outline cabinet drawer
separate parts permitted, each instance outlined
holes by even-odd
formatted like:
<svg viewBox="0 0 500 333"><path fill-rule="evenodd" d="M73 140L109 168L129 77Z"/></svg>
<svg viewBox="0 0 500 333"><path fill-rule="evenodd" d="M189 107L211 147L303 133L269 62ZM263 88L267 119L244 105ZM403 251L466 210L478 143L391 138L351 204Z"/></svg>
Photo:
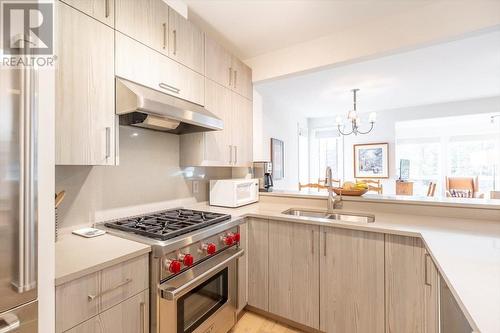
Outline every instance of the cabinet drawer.
<svg viewBox="0 0 500 333"><path fill-rule="evenodd" d="M197 104L204 105L204 80L203 76L149 48L120 33L116 32L116 75L159 91L193 102ZM131 62L130 59L136 59Z"/></svg>
<svg viewBox="0 0 500 333"><path fill-rule="evenodd" d="M149 290L146 290L136 295L100 314L99 316L102 324L102 329L104 333L144 333L149 332Z"/></svg>
<svg viewBox="0 0 500 333"><path fill-rule="evenodd" d="M66 333L102 333L102 324L98 315L77 326L65 332Z"/></svg>
<svg viewBox="0 0 500 333"><path fill-rule="evenodd" d="M94 273L62 285L56 288L56 332L62 332L98 314L98 308L99 300L89 298L89 295L96 295L99 291L99 273Z"/></svg>
<svg viewBox="0 0 500 333"><path fill-rule="evenodd" d="M144 290L148 288L149 271L148 270L148 255L144 255L133 259L111 267L103 270L101 273L101 312Z"/></svg>

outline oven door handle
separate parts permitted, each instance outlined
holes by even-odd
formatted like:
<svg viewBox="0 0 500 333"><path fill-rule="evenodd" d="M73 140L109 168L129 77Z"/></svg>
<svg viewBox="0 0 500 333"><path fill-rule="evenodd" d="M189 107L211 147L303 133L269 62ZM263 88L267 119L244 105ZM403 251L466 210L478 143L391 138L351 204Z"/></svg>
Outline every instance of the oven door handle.
<svg viewBox="0 0 500 333"><path fill-rule="evenodd" d="M244 254L244 250L241 249L236 252L237 253L224 255L221 253L219 258L216 255L212 260L218 259L218 261L212 262L210 259L210 261L213 266L199 274L195 273L195 277L184 284L176 288L166 283L159 286L161 297L172 302L190 290L200 282L204 280L223 268L230 262L240 257ZM173 281L168 281L169 284ZM202 263L204 264L209 263L208 262ZM196 270L196 267L192 268ZM184 273L188 273L188 271Z"/></svg>

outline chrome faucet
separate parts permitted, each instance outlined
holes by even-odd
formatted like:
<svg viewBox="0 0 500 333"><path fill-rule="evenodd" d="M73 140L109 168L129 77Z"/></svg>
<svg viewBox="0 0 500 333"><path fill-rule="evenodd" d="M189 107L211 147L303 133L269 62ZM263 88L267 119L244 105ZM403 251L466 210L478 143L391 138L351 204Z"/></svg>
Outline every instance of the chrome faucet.
<svg viewBox="0 0 500 333"><path fill-rule="evenodd" d="M325 187L326 185L328 191L327 212L329 213L333 213L335 209L339 209L343 207L342 196L340 195L336 195L334 196L332 181L332 172L331 167L328 166L326 169L325 182Z"/></svg>

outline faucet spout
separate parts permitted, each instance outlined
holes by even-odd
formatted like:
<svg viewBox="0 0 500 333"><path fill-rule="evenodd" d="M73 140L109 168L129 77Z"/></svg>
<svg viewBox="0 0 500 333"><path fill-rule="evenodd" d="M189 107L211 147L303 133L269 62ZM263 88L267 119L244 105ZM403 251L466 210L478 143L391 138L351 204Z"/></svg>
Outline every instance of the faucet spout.
<svg viewBox="0 0 500 333"><path fill-rule="evenodd" d="M336 195L334 196L333 188L332 173L331 167L328 166L326 169L325 182L325 187L327 187L328 193L327 208L327 212L329 213L333 213L335 209L340 209L343 205L341 193L340 195Z"/></svg>

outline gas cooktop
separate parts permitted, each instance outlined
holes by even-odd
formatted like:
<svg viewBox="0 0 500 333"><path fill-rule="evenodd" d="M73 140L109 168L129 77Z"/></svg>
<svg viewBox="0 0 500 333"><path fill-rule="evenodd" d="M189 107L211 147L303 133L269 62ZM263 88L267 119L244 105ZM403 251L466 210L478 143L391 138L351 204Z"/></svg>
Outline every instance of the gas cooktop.
<svg viewBox="0 0 500 333"><path fill-rule="evenodd" d="M162 240L167 240L220 222L231 219L231 215L225 214L184 209L174 209L159 212L147 215L131 217L108 222L104 223L107 227L133 233L151 238Z"/></svg>

